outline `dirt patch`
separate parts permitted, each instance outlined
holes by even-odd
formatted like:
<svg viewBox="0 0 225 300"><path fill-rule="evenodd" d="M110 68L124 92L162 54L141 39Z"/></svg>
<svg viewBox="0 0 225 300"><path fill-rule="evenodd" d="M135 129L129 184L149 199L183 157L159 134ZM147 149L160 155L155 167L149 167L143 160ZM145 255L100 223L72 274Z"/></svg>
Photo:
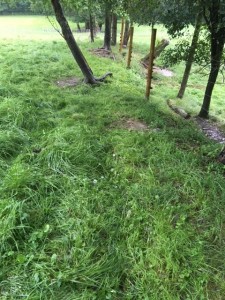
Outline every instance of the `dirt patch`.
<svg viewBox="0 0 225 300"><path fill-rule="evenodd" d="M148 131L149 129L148 125L144 122L139 120L131 119L121 119L121 120L113 122L110 126L112 128L116 128L127 129L129 131Z"/></svg>
<svg viewBox="0 0 225 300"><path fill-rule="evenodd" d="M162 75L166 77L173 77L174 75L174 73L172 71L165 68L162 68L155 66L153 68L153 73L157 73ZM146 62L141 62L141 63L144 67L146 69L148 68L148 64L144 63Z"/></svg>
<svg viewBox="0 0 225 300"><path fill-rule="evenodd" d="M154 67L153 70L153 72L160 74L166 77L173 77L174 75L175 74L171 71L170 70L157 67Z"/></svg>
<svg viewBox="0 0 225 300"><path fill-rule="evenodd" d="M201 90L205 90L205 85L192 84L188 84L187 87L192 88L198 89Z"/></svg>
<svg viewBox="0 0 225 300"><path fill-rule="evenodd" d="M192 118L198 126L202 131L208 138L217 142L218 143L223 144L225 141L225 133L221 131L218 127L216 123L213 123L206 119L203 119L199 117ZM168 100L167 103L171 110L172 110L178 114L182 117L186 119L188 119L192 116L190 114L185 111L181 108L176 107L172 102L171 104L171 100Z"/></svg>
<svg viewBox="0 0 225 300"><path fill-rule="evenodd" d="M90 50L90 52L97 56L102 57L109 58L113 60L115 60L115 55L110 51L103 48L100 48L96 49Z"/></svg>
<svg viewBox="0 0 225 300"><path fill-rule="evenodd" d="M198 125L200 128L208 138L217 142L221 144L225 142L225 135L217 126L217 125L212 123L208 120L197 117L196 116L195 120Z"/></svg>
<svg viewBox="0 0 225 300"><path fill-rule="evenodd" d="M67 78L59 80L56 82L57 86L64 88L67 87L73 87L79 85L82 81L83 80L73 77L71 78Z"/></svg>

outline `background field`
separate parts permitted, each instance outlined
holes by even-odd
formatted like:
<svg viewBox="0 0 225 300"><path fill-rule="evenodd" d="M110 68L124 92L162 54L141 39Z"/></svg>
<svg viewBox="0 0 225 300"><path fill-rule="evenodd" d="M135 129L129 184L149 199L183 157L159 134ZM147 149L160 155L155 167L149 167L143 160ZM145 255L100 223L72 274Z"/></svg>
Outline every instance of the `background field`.
<svg viewBox="0 0 225 300"><path fill-rule="evenodd" d="M206 138L192 120L184 120L170 111L166 104L166 99L175 98L182 73L182 65L173 68L174 77L166 78L158 74L154 74L154 87L150 101L144 100L145 82L145 71L138 62L149 47L149 28L137 27L136 32L132 69L126 70L126 55L118 55L118 48L114 48L115 60L95 56L88 50L101 46L101 34L94 44L90 44L88 33L75 34L86 57L97 76L109 71L113 71L113 78L106 84L93 88L82 83L75 87L62 88L56 85L58 80L75 77L82 80L82 75L72 58L63 40L52 28L44 17L15 17L0 17L0 60L1 66L0 89L0 209L0 299L102 300L106 299L159 300L225 300L225 238L224 234L225 208L224 166L215 159L223 146ZM203 87L207 78L196 73L194 68L184 101L179 102L194 114L198 112L204 91ZM218 84L214 93L212 116L223 119L222 99L223 85ZM144 131L127 130L127 121L141 121L149 129ZM161 38L167 33L161 29Z"/></svg>

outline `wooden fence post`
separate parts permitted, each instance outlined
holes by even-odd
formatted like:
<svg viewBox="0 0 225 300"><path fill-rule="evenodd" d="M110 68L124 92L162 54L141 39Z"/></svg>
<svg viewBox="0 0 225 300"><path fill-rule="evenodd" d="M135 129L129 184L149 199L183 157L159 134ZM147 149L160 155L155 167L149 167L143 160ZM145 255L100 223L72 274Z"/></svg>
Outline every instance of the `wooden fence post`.
<svg viewBox="0 0 225 300"><path fill-rule="evenodd" d="M119 52L121 52L123 47L123 43L124 29L124 18L122 18L121 28L120 39L120 43Z"/></svg>
<svg viewBox="0 0 225 300"><path fill-rule="evenodd" d="M157 29L152 28L151 40L150 51L149 61L148 68L147 77L146 94L146 99L149 99L150 94L151 84L153 69L154 63L153 65L154 59L154 55L155 45Z"/></svg>
<svg viewBox="0 0 225 300"><path fill-rule="evenodd" d="M127 68L130 68L131 60L132 56L133 42L133 38L134 28L132 25L130 28L130 39L129 46L128 55L127 64Z"/></svg>

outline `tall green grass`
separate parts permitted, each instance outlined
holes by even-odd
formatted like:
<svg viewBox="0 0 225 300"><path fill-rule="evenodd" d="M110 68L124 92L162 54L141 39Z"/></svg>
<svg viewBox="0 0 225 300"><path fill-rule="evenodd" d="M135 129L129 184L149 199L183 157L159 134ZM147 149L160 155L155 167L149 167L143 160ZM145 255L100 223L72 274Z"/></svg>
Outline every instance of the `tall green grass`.
<svg viewBox="0 0 225 300"><path fill-rule="evenodd" d="M224 299L225 292L224 279L224 236L225 208L224 167L218 164L215 158L221 146L208 140L191 122L182 120L167 109L166 100L177 92L176 79L167 79L159 75L155 76L154 87L149 103L144 98L145 76L138 62L143 53L136 53L132 70L126 70L124 59L119 56L115 61L94 56L87 50L101 44L101 39L91 46L86 40L80 45L97 76L110 69L115 76L107 83L95 88L82 84L76 87L60 88L55 84L59 79L75 76L82 79L82 75L62 40L19 40L13 35L10 40L1 40L0 55L5 58L1 62L2 75L0 79L0 229L0 289L1 299L137 299L164 300L197 299ZM145 122L149 128L146 132L130 131L121 126L121 120L136 119ZM33 18L38 33L40 18Z"/></svg>

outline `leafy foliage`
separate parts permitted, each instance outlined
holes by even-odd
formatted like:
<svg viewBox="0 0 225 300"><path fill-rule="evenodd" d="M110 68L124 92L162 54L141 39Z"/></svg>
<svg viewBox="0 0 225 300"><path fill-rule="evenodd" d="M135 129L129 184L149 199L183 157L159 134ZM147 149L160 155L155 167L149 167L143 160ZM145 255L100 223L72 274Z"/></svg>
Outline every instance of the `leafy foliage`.
<svg viewBox="0 0 225 300"><path fill-rule="evenodd" d="M167 66L172 66L179 63L183 61L186 62L188 59L189 52L190 46L190 37L191 36L187 35L182 38L179 38L179 40L174 46L169 49L164 51L161 56L164 65ZM197 48L195 53L194 62L200 66L210 67L210 43L209 39L208 32L204 30L202 30L198 41Z"/></svg>

